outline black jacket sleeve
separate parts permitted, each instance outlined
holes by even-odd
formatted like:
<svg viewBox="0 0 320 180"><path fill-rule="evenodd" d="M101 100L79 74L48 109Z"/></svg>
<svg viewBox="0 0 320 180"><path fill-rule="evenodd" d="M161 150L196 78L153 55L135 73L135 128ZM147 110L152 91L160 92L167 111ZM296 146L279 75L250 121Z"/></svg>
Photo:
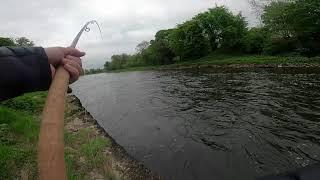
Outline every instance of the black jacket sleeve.
<svg viewBox="0 0 320 180"><path fill-rule="evenodd" d="M41 90L47 90L51 83L51 69L45 52L42 47L0 47L0 101L14 97L22 94L26 92L36 91Z"/></svg>

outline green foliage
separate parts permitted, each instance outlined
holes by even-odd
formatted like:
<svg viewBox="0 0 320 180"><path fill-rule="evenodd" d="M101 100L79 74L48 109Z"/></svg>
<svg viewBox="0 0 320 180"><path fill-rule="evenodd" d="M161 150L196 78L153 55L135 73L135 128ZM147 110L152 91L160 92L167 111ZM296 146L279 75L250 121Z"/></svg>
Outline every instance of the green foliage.
<svg viewBox="0 0 320 180"><path fill-rule="evenodd" d="M283 48L286 51L293 51L293 49L299 51L303 55L310 57L319 54L320 48L320 34L319 36L320 28L320 1L316 0L296 0L294 1L283 1L273 2L265 7L265 11L262 17L264 23L267 29L273 33L273 38L276 38L278 42L280 41L281 48L278 48L278 51L282 51ZM294 47L292 50L292 42L294 42ZM285 47L287 43L288 47L286 49ZM274 44L273 42L270 44Z"/></svg>
<svg viewBox="0 0 320 180"><path fill-rule="evenodd" d="M65 132L65 143L68 148L66 149L65 153L65 157L66 165L67 169L68 179L87 179L83 176L94 169L103 171L102 172L106 171L104 166L108 161L107 157L104 153L105 149L111 145L111 141L103 136L97 136L95 130L90 128L85 129L81 129L77 132ZM113 175L110 173L108 174L103 174L106 176L112 178ZM81 158L82 162L79 162Z"/></svg>
<svg viewBox="0 0 320 180"><path fill-rule="evenodd" d="M260 54L262 53L265 46L270 35L269 34L264 28L253 28L248 31L248 32L244 37L242 42L243 44L243 51L247 53L254 54Z"/></svg>
<svg viewBox="0 0 320 180"><path fill-rule="evenodd" d="M261 27L254 27L248 30L247 23L245 19L241 14L235 15L229 10L223 6L212 8L195 16L190 20L178 25L172 29L158 31L155 36L155 39L149 42L145 41L138 44L137 48L137 53L133 55L122 54L112 56L112 63L106 63L105 69L112 70L134 67L158 65L165 65L175 63L179 63L193 59L198 59L205 56L210 53L222 52L227 53L234 52L252 54L260 54L279 55L298 54L309 57L318 55L320 51L320 0L267 0L259 1L251 0L252 5L256 8L264 10L259 12L264 25Z"/></svg>
<svg viewBox="0 0 320 180"><path fill-rule="evenodd" d="M37 127L35 123L33 118L29 116L25 116L25 115L13 110L2 107L0 107L0 112L1 116L0 118L1 132L0 136L1 140L2 143L9 144L15 144L20 139L24 141L30 142L35 140L37 137ZM14 137L16 141L13 141Z"/></svg>
<svg viewBox="0 0 320 180"><path fill-rule="evenodd" d="M138 54L143 52L143 51L147 49L150 44L148 41L143 41L136 46L136 50Z"/></svg>
<svg viewBox="0 0 320 180"><path fill-rule="evenodd" d="M287 2L281 1L276 1L271 3L264 8L264 13L262 16L263 23L264 23L266 28L271 32L272 32L274 36L284 38L288 38L292 37L292 31L290 26L289 25L289 18L291 18L287 15L290 11L291 5L292 4Z"/></svg>
<svg viewBox="0 0 320 180"><path fill-rule="evenodd" d="M25 37L22 37L14 39L10 38L0 37L0 47L3 46L34 46L34 42L30 40Z"/></svg>
<svg viewBox="0 0 320 180"><path fill-rule="evenodd" d="M0 179L17 179L21 174L23 169L29 179L37 179L36 148L39 131L39 114L42 108L46 96L46 92L37 92L35 93L29 93L19 97L0 103Z"/></svg>
<svg viewBox="0 0 320 180"><path fill-rule="evenodd" d="M46 92L38 92L36 93L31 93L0 103L0 179L6 179L10 180L23 178L32 179L38 179L38 175L36 157L36 151L40 125L40 111L43 107L46 95ZM94 170L99 170L106 179L114 179L114 176L110 170L111 169L106 169L108 162L108 158L104 152L107 147L111 145L111 141L103 136L99 135L94 128L88 127L85 127L76 132L65 132L65 142L66 146L65 151L65 157L68 176L68 179L89 179L89 173ZM67 115L66 113L67 119L76 114L72 113ZM79 160L83 158L83 162Z"/></svg>
<svg viewBox="0 0 320 180"><path fill-rule="evenodd" d="M85 75L93 74L102 73L106 71L106 70L110 70L108 69L101 69L97 68L99 69L85 69L84 72Z"/></svg>
<svg viewBox="0 0 320 180"><path fill-rule="evenodd" d="M100 156L103 156L103 150L104 150L106 146L110 146L110 141L107 141L106 138L101 137L97 137L93 139L86 144L83 144L80 149L80 150L90 162L92 164L96 165L96 166L104 162L104 158Z"/></svg>
<svg viewBox="0 0 320 180"><path fill-rule="evenodd" d="M158 31L155 36L155 39L149 42L144 41L138 44L137 48L137 54L133 55L127 55L125 54L112 56L112 61L110 64L106 63L105 69L113 70L131 67L171 64L177 62L184 61L190 59L195 59L204 56L217 49L233 50L240 45L247 30L247 23L241 15L233 15L226 7L216 7L198 15L190 20L178 25L176 28L172 29Z"/></svg>
<svg viewBox="0 0 320 180"><path fill-rule="evenodd" d="M36 153L32 148L28 148L16 146L6 146L0 145L0 178L3 179L13 180L20 176L21 170L23 169L30 170L27 175L31 179L36 179L37 175L36 164L37 166L36 159Z"/></svg>
<svg viewBox="0 0 320 180"><path fill-rule="evenodd" d="M47 92L36 92L32 93L28 93L23 96L20 96L0 103L0 105L3 105L7 107L15 110L29 112L33 113L40 112L45 102L45 97L47 96Z"/></svg>
<svg viewBox="0 0 320 180"><path fill-rule="evenodd" d="M208 40L203 33L203 30L197 20L190 20L178 26L173 32L171 38L171 46L175 53L177 55L181 57L181 59L193 58L197 58L206 55L209 51L208 47L211 47L209 46L209 42Z"/></svg>
<svg viewBox="0 0 320 180"><path fill-rule="evenodd" d="M276 64L300 64L311 63L320 64L320 58L318 57L311 58L295 56L296 57L276 56L257 55L239 54L227 54L213 53L209 55L195 60L189 61L185 61L180 63L174 64L168 66L162 67L160 68L168 68L193 67L203 66L218 65L228 65L237 64L239 65L244 64L248 65L249 64Z"/></svg>
<svg viewBox="0 0 320 180"><path fill-rule="evenodd" d="M16 46L22 46L26 47L30 46L34 46L34 42L30 40L25 37L21 37L16 39L15 38L15 42Z"/></svg>
<svg viewBox="0 0 320 180"><path fill-rule="evenodd" d="M38 137L39 128L38 124L35 120L35 118L27 114L2 106L0 106L0 179L14 179L14 177L18 177L21 170L22 169L26 168L31 170L29 176L34 178L37 174L36 168L36 152L33 146L36 142Z"/></svg>
<svg viewBox="0 0 320 180"><path fill-rule="evenodd" d="M33 179L38 179L38 175L36 157L36 152L39 130L40 121L39 119L47 93L45 92L37 92L35 93L29 93L19 97L0 103L0 179L18 179L22 178ZM96 129L89 127L82 127L78 132L65 132L65 142L66 146L65 151L65 156L68 179L90 179L90 172L95 171L101 172L104 177L108 179L115 179L115 176L109 168L109 162L105 153L106 148L111 145L111 141L98 133L97 133ZM73 118L75 112L65 115L67 119ZM68 111L73 108L69 107Z"/></svg>
<svg viewBox="0 0 320 180"><path fill-rule="evenodd" d="M151 44L146 52L147 53L149 53L149 59L147 60L147 64L152 65L170 64L173 63L173 59L175 55L171 48L170 49L169 39L170 41L169 36L172 31L172 29L167 29L169 30L161 30L157 32L155 36L155 40L151 41Z"/></svg>
<svg viewBox="0 0 320 180"><path fill-rule="evenodd" d="M320 29L320 0L298 0L291 5L291 10L289 16L291 21L289 21L291 28L295 34L296 37L299 42L298 46L298 50L304 55L308 56L308 57L317 55L320 51L320 33L319 35Z"/></svg>
<svg viewBox="0 0 320 180"><path fill-rule="evenodd" d="M110 70L111 63L108 61L106 61L104 65L104 70Z"/></svg>
<svg viewBox="0 0 320 180"><path fill-rule="evenodd" d="M130 56L131 55L124 54L120 54L122 55L114 55L110 58L112 59L111 65L111 69L119 69L124 68Z"/></svg>
<svg viewBox="0 0 320 180"><path fill-rule="evenodd" d="M272 55L287 54L291 52L295 51L297 42L296 41L295 39L291 38L274 38L276 37L268 39L263 50L264 53L267 54Z"/></svg>
<svg viewBox="0 0 320 180"><path fill-rule="evenodd" d="M8 38L0 37L0 47L3 46L15 46L15 42L10 38Z"/></svg>
<svg viewBox="0 0 320 180"><path fill-rule="evenodd" d="M203 13L198 14L194 19L198 20L203 30L203 32L210 42L211 50L216 50L217 48L228 49L233 49L239 45L240 45L241 41L247 30L247 24L244 18L241 14L236 15L236 16L231 13L226 7L222 6L221 7L217 7L209 10Z"/></svg>

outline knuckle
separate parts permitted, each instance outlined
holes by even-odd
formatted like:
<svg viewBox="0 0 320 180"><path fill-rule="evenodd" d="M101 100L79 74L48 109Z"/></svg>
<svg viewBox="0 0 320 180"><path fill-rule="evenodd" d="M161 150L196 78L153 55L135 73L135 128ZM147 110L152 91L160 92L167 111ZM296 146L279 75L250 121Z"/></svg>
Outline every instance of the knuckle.
<svg viewBox="0 0 320 180"><path fill-rule="evenodd" d="M71 60L75 60L77 58L71 55L66 56Z"/></svg>

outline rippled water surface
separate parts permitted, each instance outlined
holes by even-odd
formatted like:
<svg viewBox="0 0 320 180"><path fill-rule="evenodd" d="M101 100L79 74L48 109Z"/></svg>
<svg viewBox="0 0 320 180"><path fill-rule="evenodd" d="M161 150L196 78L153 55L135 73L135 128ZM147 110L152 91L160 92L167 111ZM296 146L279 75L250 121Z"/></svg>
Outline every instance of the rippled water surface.
<svg viewBox="0 0 320 180"><path fill-rule="evenodd" d="M102 74L85 76L73 86L74 92L80 99L84 105L114 139L128 151L133 157L144 162L146 166L158 173L166 179L250 179L268 174L281 172L314 163L320 160L320 74L308 71L281 70L258 70L216 71L157 71Z"/></svg>

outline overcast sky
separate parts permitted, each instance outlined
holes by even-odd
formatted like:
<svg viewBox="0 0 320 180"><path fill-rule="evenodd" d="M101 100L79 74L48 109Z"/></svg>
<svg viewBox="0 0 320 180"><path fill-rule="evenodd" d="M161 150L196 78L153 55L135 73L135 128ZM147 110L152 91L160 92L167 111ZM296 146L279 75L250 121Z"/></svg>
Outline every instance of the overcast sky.
<svg viewBox="0 0 320 180"><path fill-rule="evenodd" d="M144 40L150 41L158 30L171 28L178 24L211 7L218 5L224 5L228 7L235 13L241 12L247 19L251 25L256 23L255 16L250 7L247 0L54 0L30 0L26 1L16 0L2 0L0 8L0 36L5 37L19 37L24 36L34 41L37 46L68 46L85 22L92 20L97 20L100 24L103 36L103 40L101 40L98 29L93 25L91 25L91 31L84 34L78 44L78 48L88 53L84 59L84 64L85 68L102 67L105 61L110 60L111 54L128 53L134 53L136 44Z"/></svg>

